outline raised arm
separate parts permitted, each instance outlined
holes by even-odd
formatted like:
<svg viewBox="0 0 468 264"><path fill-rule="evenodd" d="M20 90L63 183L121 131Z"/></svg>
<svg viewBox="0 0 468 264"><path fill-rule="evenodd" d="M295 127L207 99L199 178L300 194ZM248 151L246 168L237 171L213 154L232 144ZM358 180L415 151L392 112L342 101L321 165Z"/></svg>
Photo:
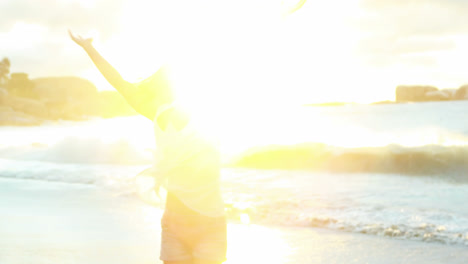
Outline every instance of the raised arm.
<svg viewBox="0 0 468 264"><path fill-rule="evenodd" d="M163 80L164 71L159 71L148 79L153 80L157 80L150 83L148 80L146 85L133 84L124 80L117 70L95 49L92 43L92 38L86 38L73 34L69 29L69 35L73 41L84 49L98 69L105 78L126 100L136 111L151 120L154 118L157 108L161 103L160 101L164 99L163 94L156 94L158 89L154 86L167 85L168 82L158 81L158 77Z"/></svg>
<svg viewBox="0 0 468 264"><path fill-rule="evenodd" d="M117 70L106 60L102 56L94 47L92 43L93 39L91 38L84 38L78 35L73 34L69 29L69 35L73 41L84 49L98 69L108 82L120 93L126 98L131 94L131 90L134 88L132 84L124 80Z"/></svg>

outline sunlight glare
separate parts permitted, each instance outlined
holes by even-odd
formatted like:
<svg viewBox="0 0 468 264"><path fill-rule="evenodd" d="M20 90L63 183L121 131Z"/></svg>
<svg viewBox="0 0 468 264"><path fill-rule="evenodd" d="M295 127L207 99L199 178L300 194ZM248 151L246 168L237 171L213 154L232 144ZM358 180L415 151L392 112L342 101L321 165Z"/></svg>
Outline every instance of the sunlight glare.
<svg viewBox="0 0 468 264"><path fill-rule="evenodd" d="M250 224L250 216L246 213L242 213L240 216L240 220L242 224L246 224L244 225Z"/></svg>
<svg viewBox="0 0 468 264"><path fill-rule="evenodd" d="M89 9L93 8L96 4L96 1L94 0L61 0L62 2L75 3L76 3L85 8Z"/></svg>
<svg viewBox="0 0 468 264"><path fill-rule="evenodd" d="M267 263L272 264L281 264L286 263L286 257L291 251L291 250L285 240L281 237L282 235L281 231L264 227L253 225L238 225L231 227L236 231L229 234L230 244L228 248L228 252L226 264L242 263L249 264Z"/></svg>

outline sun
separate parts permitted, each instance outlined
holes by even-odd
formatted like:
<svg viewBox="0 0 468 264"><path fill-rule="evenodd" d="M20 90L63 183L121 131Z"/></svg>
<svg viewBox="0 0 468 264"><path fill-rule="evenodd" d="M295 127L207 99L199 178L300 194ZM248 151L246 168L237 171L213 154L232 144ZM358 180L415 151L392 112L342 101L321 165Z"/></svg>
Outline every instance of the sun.
<svg viewBox="0 0 468 264"><path fill-rule="evenodd" d="M174 86L179 99L190 107L201 111L214 105L222 106L224 112L247 114L262 108L288 107L292 105L332 101L361 102L390 99L391 93L382 94L383 88L375 85L385 83L387 88L394 84L387 84L384 74L373 71L362 64L352 49L363 36L351 28L348 17L361 12L356 0L339 3L343 8L338 9L331 2L294 0L244 0L232 2L206 0L171 3L166 1L137 1L128 1L121 22L122 32L101 45L105 55L127 80L136 82L149 76L165 63L173 63L177 72ZM285 18L284 13L297 10ZM101 87L103 79L98 78Z"/></svg>
<svg viewBox="0 0 468 264"><path fill-rule="evenodd" d="M219 1L210 0L173 2L158 0L152 1L126 0L119 25L120 33L96 45L127 80L136 82L153 74L160 66L169 61L180 66L177 89L183 100L187 97L196 102L194 107L204 107L216 99L227 108L240 105L253 108L260 102L262 106L273 107L280 102L282 106L313 103L342 101L365 103L392 99L396 73L372 68L357 52L356 47L366 35L353 21L364 13L357 0L339 1L339 9L335 2L294 0L259 0ZM108 85L104 85L105 80L94 71L93 75L86 73L87 77L99 84L99 89L113 89Z"/></svg>

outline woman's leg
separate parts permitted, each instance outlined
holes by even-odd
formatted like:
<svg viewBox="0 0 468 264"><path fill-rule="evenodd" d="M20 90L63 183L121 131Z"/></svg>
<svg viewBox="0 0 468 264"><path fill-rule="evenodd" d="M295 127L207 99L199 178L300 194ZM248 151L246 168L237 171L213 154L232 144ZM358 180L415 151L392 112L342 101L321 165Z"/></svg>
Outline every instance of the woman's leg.
<svg viewBox="0 0 468 264"><path fill-rule="evenodd" d="M227 244L226 237L226 217L218 217L215 218L202 215L185 206L177 197L168 192L168 196L166 200L166 211L162 221L162 235L161 252L164 259L187 259L183 261L164 261L164 264L221 264L225 261Z"/></svg>
<svg viewBox="0 0 468 264"><path fill-rule="evenodd" d="M216 218L212 218L206 217L206 222L202 225L203 229L203 233L197 242L192 251L193 257L193 264L219 264L223 263L226 259L227 245L227 232L226 219L223 217Z"/></svg>
<svg viewBox="0 0 468 264"><path fill-rule="evenodd" d="M222 262L214 261L199 260L195 260L191 263L196 264L222 264Z"/></svg>
<svg viewBox="0 0 468 264"><path fill-rule="evenodd" d="M191 260L187 260L183 261L164 261L164 264L193 264L195 263Z"/></svg>

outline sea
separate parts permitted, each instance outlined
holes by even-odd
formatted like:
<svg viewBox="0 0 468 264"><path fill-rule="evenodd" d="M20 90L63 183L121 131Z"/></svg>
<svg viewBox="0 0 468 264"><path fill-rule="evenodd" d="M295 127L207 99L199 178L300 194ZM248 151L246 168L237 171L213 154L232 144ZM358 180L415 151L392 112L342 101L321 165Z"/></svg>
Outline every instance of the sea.
<svg viewBox="0 0 468 264"><path fill-rule="evenodd" d="M425 243L443 244L452 247L468 247L468 131L468 101L455 101L380 105L348 105L328 107L297 106L259 109L249 114L239 111L225 113L210 121L210 128L217 130L219 146L223 160L221 175L221 186L229 220L238 224L269 226L329 229L339 232L352 233ZM163 208L164 201L145 188L146 181L135 175L151 165L155 148L152 122L140 116L132 116L107 119L93 118L87 121L51 121L35 127L0 127L0 183L5 191L12 182L26 182L31 186L46 190L48 184L56 186L58 182L63 195L67 195L67 188L79 186L91 186L104 197L116 197L136 203L148 203L157 208ZM16 205L6 203L6 197L1 205L11 207L7 212ZM88 201L82 197L77 197L77 203ZM56 195L47 199L61 199Z"/></svg>

